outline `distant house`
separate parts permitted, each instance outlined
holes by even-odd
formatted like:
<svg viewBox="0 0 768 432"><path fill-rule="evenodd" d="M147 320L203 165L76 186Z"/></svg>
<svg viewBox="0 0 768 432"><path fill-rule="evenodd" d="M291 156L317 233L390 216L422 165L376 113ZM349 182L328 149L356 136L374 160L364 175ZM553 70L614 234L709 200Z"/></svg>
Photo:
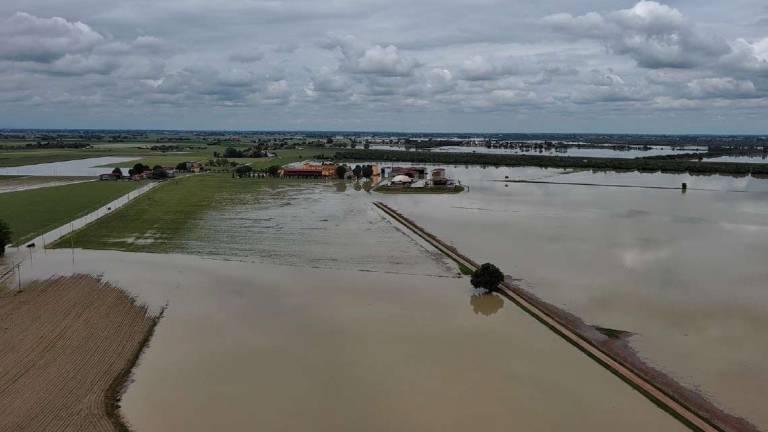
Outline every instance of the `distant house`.
<svg viewBox="0 0 768 432"><path fill-rule="evenodd" d="M121 177L116 174L112 173L108 173L104 174L100 174L99 176L99 180L105 181L112 180L119 180L120 178Z"/></svg>
<svg viewBox="0 0 768 432"><path fill-rule="evenodd" d="M446 177L445 170L444 168L437 168L432 170L432 184L435 185L446 185L448 182L448 178Z"/></svg>
<svg viewBox="0 0 768 432"><path fill-rule="evenodd" d="M337 165L330 162L314 163L306 162L302 165L298 166L292 166L284 167L281 172L282 176L289 177L302 177L306 178L311 177L332 177L336 175L336 171Z"/></svg>
<svg viewBox="0 0 768 432"><path fill-rule="evenodd" d="M384 169L387 177L395 177L399 175L405 175L410 177L413 179L424 179L426 176L427 168L423 167L393 167L388 170Z"/></svg>

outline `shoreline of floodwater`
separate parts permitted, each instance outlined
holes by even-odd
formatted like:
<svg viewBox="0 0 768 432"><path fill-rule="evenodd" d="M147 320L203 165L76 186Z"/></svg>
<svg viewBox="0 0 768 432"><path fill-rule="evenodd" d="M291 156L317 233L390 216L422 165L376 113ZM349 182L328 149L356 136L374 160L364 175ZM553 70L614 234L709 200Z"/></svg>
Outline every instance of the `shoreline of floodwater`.
<svg viewBox="0 0 768 432"><path fill-rule="evenodd" d="M687 388L667 374L643 361L635 350L626 342L626 338L616 338L587 324L580 318L571 313L544 301L513 283L507 277L502 284L504 288L499 293L519 306L529 314L571 344L648 398L653 403L694 430L719 431L746 431L759 432L756 426L743 418L732 415L715 405L698 392ZM440 250L461 266L478 267L477 263L386 204L379 202L373 204Z"/></svg>

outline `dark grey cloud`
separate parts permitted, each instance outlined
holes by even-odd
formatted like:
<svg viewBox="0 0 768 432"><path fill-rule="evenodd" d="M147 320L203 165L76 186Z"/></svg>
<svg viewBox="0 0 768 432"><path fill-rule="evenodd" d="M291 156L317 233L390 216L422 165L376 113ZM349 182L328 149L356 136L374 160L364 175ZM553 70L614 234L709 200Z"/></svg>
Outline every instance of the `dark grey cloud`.
<svg viewBox="0 0 768 432"><path fill-rule="evenodd" d="M606 0L544 0L537 2L498 0L233 0L222 3L199 0L70 0L65 4L43 0L6 0L0 4L0 126L145 127L456 130L595 130L649 132L766 132L763 124L755 121L768 107L768 31L753 23L768 16L762 0L739 0L732 6L681 0L671 3L647 1L617 3Z"/></svg>

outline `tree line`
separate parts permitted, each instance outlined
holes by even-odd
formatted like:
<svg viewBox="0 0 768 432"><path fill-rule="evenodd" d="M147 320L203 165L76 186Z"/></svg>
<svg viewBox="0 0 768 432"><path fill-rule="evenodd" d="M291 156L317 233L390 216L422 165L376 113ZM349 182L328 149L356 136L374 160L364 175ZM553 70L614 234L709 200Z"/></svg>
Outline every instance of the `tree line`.
<svg viewBox="0 0 768 432"><path fill-rule="evenodd" d="M703 162L695 160L640 158L609 158L496 154L462 153L447 153L412 151L368 150L344 150L335 152L335 160L427 163L434 164L461 165L506 166L535 166L545 168L565 168L625 171L660 172L679 173L686 172L692 174L768 175L768 164Z"/></svg>

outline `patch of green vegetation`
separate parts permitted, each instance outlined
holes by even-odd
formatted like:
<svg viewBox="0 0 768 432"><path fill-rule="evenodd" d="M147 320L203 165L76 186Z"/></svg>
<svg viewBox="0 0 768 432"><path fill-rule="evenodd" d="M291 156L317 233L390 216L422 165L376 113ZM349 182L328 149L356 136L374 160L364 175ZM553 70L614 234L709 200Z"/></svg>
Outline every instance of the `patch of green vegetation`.
<svg viewBox="0 0 768 432"><path fill-rule="evenodd" d="M377 192L389 194L454 194L462 192L466 189L462 186L458 185L454 187L445 187L441 186L431 187L405 187L381 186L374 189Z"/></svg>
<svg viewBox="0 0 768 432"><path fill-rule="evenodd" d="M5 193L0 194L0 218L8 223L13 233L12 242L17 245L84 215L133 190L141 185L137 182L119 181L121 182L90 182Z"/></svg>
<svg viewBox="0 0 768 432"><path fill-rule="evenodd" d="M461 274L469 276L472 276L474 273L474 271L465 265L459 262L457 262L458 267Z"/></svg>
<svg viewBox="0 0 768 432"><path fill-rule="evenodd" d="M184 240L184 235L189 224L196 220L205 212L215 205L217 196L222 193L257 190L270 181L235 179L226 174L202 174L188 176L164 183L110 214L59 240L50 246L54 248L76 247L91 249L151 252L172 252L172 246Z"/></svg>

